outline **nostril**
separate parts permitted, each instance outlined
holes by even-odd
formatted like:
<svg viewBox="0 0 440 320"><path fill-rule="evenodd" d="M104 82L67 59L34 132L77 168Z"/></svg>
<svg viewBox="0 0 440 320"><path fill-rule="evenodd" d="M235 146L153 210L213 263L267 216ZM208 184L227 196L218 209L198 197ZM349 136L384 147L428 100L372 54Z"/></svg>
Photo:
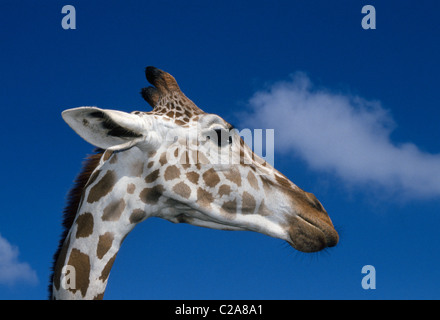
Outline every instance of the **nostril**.
<svg viewBox="0 0 440 320"><path fill-rule="evenodd" d="M320 202L316 197L314 194L307 192L306 191L306 195L310 203L314 208L318 210L326 213L325 209L324 208Z"/></svg>

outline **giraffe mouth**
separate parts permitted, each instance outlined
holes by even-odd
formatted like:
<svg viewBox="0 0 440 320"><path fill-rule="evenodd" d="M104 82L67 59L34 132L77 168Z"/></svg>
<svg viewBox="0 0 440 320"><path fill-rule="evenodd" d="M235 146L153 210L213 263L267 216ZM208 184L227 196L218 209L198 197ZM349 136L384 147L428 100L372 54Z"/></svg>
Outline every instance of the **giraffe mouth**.
<svg viewBox="0 0 440 320"><path fill-rule="evenodd" d="M291 246L302 252L314 252L322 250L326 248L335 246L339 240L338 234L330 220L331 219L322 219L310 218L300 214L289 218L289 226L288 231L289 237L288 241Z"/></svg>

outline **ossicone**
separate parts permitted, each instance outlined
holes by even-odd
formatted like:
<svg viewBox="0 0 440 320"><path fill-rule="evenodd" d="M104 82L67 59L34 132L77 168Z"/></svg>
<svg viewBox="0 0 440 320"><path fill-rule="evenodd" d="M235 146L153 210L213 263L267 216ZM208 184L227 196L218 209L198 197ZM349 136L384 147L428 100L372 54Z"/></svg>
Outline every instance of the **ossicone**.
<svg viewBox="0 0 440 320"><path fill-rule="evenodd" d="M151 87L142 88L140 92L143 98L150 106L154 108L158 103L160 96L160 95L157 89L153 87L149 86Z"/></svg>
<svg viewBox="0 0 440 320"><path fill-rule="evenodd" d="M155 107L160 99L161 96L166 95L171 92L180 91L180 89L175 79L170 74L152 66L150 66L145 68L145 73L146 79L155 87L149 86L151 87L142 88L140 92L144 100L146 100L150 106Z"/></svg>
<svg viewBox="0 0 440 320"><path fill-rule="evenodd" d="M145 69L145 74L148 81L149 82L156 87L160 94L164 94L168 92L177 91L181 91L175 79L170 74L159 69L151 66L150 66Z"/></svg>

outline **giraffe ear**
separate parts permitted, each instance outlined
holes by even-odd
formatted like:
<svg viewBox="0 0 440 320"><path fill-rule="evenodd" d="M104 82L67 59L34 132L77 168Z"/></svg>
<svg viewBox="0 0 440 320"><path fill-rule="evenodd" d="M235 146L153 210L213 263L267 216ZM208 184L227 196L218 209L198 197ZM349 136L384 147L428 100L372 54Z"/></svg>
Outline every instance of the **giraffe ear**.
<svg viewBox="0 0 440 320"><path fill-rule="evenodd" d="M138 142L145 139L143 133L145 131L144 122L139 116L119 111L111 110L105 110L94 107L78 107L80 108L69 109L62 112L62 117L71 128L79 135L88 142L97 147L104 149L118 150L130 147L134 145Z"/></svg>

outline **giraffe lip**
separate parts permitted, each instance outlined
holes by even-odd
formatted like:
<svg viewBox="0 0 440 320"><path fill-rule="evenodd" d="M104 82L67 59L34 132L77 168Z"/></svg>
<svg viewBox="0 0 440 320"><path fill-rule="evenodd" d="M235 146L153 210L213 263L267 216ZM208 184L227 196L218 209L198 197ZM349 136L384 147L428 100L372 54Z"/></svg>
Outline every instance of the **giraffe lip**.
<svg viewBox="0 0 440 320"><path fill-rule="evenodd" d="M299 215L300 218L319 229L322 233L323 232L326 238L327 246L331 247L335 246L338 242L339 238L338 234L334 227L329 218L326 220L320 219L314 220L308 219L308 218L301 215Z"/></svg>
<svg viewBox="0 0 440 320"><path fill-rule="evenodd" d="M289 233L290 238L288 242L296 249L303 252L314 252L322 250L327 247L333 247L338 243L339 239L338 233L333 226L330 220L326 221L322 219L311 219L300 214L299 214L289 219L290 224Z"/></svg>

